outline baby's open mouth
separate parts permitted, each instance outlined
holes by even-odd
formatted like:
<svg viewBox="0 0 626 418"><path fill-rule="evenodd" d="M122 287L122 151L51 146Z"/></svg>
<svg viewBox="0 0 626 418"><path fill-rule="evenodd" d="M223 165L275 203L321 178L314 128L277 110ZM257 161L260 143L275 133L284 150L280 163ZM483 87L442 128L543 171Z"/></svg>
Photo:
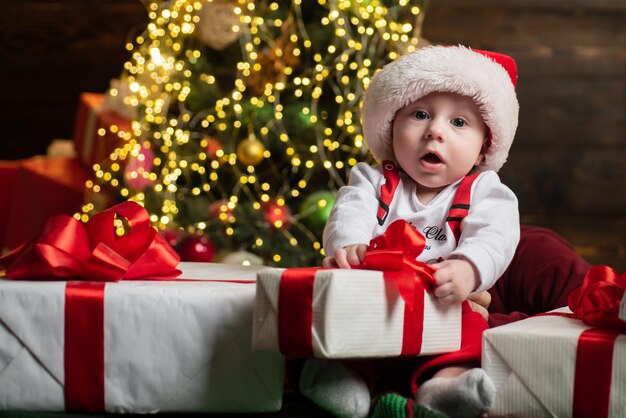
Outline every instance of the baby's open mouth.
<svg viewBox="0 0 626 418"><path fill-rule="evenodd" d="M437 164L442 162L441 160L436 154L432 153L425 154L422 158L425 162L433 164Z"/></svg>

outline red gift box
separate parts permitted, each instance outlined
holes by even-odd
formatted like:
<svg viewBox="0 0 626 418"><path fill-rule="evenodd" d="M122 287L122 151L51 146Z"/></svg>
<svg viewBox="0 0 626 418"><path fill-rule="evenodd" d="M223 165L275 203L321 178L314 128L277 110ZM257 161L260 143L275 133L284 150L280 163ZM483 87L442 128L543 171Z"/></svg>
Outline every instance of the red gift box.
<svg viewBox="0 0 626 418"><path fill-rule="evenodd" d="M88 178L88 173L78 160L69 158L33 157L25 160L0 162L0 188L3 198L8 204L0 205L0 216L3 221L0 225L0 247L11 249L36 237L48 218L55 214L63 214L72 215L80 210L84 195L85 183Z"/></svg>
<svg viewBox="0 0 626 418"><path fill-rule="evenodd" d="M109 155L124 143L125 139L132 132L131 121L122 117L112 110L104 109L105 95L96 93L81 93L77 112L74 136L75 148L80 159L89 169L95 164L99 164L109 159Z"/></svg>

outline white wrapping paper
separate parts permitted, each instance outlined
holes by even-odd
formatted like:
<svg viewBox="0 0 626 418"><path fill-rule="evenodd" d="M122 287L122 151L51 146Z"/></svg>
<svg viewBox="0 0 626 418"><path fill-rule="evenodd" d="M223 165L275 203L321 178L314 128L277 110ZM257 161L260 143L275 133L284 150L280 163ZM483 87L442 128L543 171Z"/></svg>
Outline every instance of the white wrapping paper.
<svg viewBox="0 0 626 418"><path fill-rule="evenodd" d="M312 341L314 356L320 358L352 358L397 356L401 353L405 304L397 289L385 285L382 272L363 270L332 269L318 271L315 278L313 294L313 312ZM258 274L253 326L253 350L279 350L278 333L278 306L281 269L267 269ZM461 305L442 305L432 296L425 294L424 325L421 355L449 352L459 350L461 331Z"/></svg>
<svg viewBox="0 0 626 418"><path fill-rule="evenodd" d="M108 412L131 412L135 413L177 411L230 412L251 412L274 411L281 409L283 386L283 358L277 354L252 352L250 348L251 323L255 285L234 283L122 281L105 285L105 403ZM0 283L0 409L39 410L64 411L64 282L31 282L2 279ZM184 279L255 280L256 272L262 269L210 263L180 263Z"/></svg>
<svg viewBox="0 0 626 418"><path fill-rule="evenodd" d="M565 418L573 415L574 380L577 348L579 335L590 327L578 320L560 316L541 316L527 319L487 330L483 335L483 347L482 366L493 380L497 388L495 405L489 414L489 418L510 417L533 418L554 417ZM614 346L609 417L626 417L626 335L621 335L617 339ZM571 312L566 308L561 308L559 312Z"/></svg>

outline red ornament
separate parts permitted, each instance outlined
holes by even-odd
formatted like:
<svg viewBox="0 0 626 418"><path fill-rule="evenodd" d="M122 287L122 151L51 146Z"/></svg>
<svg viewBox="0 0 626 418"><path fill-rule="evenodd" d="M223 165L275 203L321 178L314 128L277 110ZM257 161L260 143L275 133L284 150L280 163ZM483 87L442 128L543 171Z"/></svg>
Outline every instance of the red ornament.
<svg viewBox="0 0 626 418"><path fill-rule="evenodd" d="M212 261L215 255L215 248L208 238L204 236L190 235L183 239L180 245L178 252L181 258L181 261L200 262L208 262Z"/></svg>
<svg viewBox="0 0 626 418"><path fill-rule="evenodd" d="M215 159L217 156L217 152L224 149L223 148L222 143L216 138L207 136L203 139L206 141L206 152L207 156L211 159Z"/></svg>
<svg viewBox="0 0 626 418"><path fill-rule="evenodd" d="M150 179L149 176L154 166L155 153L151 149L142 146L137 156L129 155L124 171L124 177L127 184L130 188L137 192L143 191L145 188L150 187L155 184L155 181Z"/></svg>
<svg viewBox="0 0 626 418"><path fill-rule="evenodd" d="M292 215L290 210L288 206L283 205L279 205L276 201L271 201L263 205L263 213L266 220L272 225L278 229L281 229L286 227L290 224L290 220Z"/></svg>
<svg viewBox="0 0 626 418"><path fill-rule="evenodd" d="M176 247L181 240L182 236L182 234L180 230L176 229L164 229L166 230L159 231L159 233L171 247Z"/></svg>
<svg viewBox="0 0 626 418"><path fill-rule="evenodd" d="M210 204L208 208L208 212L210 217L219 219L221 222L225 222L229 220L233 215L233 210L228 207L229 200L223 199L214 202Z"/></svg>

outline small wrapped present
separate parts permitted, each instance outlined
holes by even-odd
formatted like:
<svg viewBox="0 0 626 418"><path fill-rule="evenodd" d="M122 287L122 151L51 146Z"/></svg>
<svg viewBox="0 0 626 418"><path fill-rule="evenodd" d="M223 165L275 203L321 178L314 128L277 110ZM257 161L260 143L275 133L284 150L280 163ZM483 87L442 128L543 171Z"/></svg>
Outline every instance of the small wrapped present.
<svg viewBox="0 0 626 418"><path fill-rule="evenodd" d="M251 325L256 273L263 268L203 263L178 263L178 257L168 245L149 225L145 211L134 202L127 202L95 216L84 226L59 217L47 227L41 237L0 260L7 268L7 278L0 280L0 409L127 413L180 412L266 412L281 409L283 386L283 358L275 353L255 353L250 350ZM111 231L116 224L130 226L131 231L121 237Z"/></svg>
<svg viewBox="0 0 626 418"><path fill-rule="evenodd" d="M258 274L254 315L253 346L254 350L274 350L295 357L342 358L386 357L404 355L423 355L456 351L460 346L461 322L461 305L441 305L434 296L426 293L423 287L417 285L413 300L409 303L403 299L397 286L380 271L333 269L305 270L301 269L273 270L264 270Z"/></svg>
<svg viewBox="0 0 626 418"><path fill-rule="evenodd" d="M90 168L95 164L99 164L108 160L111 153L124 144L124 138L128 137L132 131L131 121L121 116L115 111L104 107L105 95L94 93L82 93L79 99L74 132L74 140L76 151L80 159L86 167Z"/></svg>
<svg viewBox="0 0 626 418"><path fill-rule="evenodd" d="M570 294L569 307L503 326L490 329L483 334L483 352L482 365L497 386L496 403L490 412L489 417L550 417L601 418L626 416L626 324L617 318L617 310L624 293L624 282L611 268L596 265L590 269L581 287Z"/></svg>
<svg viewBox="0 0 626 418"><path fill-rule="evenodd" d="M423 242L410 224L403 222L390 226L386 235L374 239L360 268L342 269L293 268L264 270L258 274L253 327L253 348L257 350L274 350L293 357L343 358L409 356L443 353L459 350L461 335L461 305L443 305L428 291L434 289L435 281L432 275L436 269L428 265L415 261L415 252L420 252ZM408 252L389 248L391 242L416 242Z"/></svg>
<svg viewBox="0 0 626 418"><path fill-rule="evenodd" d="M0 161L0 187L3 203L0 207L0 249L13 249L25 241L33 239L38 235L48 218L53 215L59 213L70 215L79 211L83 202L85 183L88 177L87 171L77 159L61 157L33 157L28 159L16 161Z"/></svg>

